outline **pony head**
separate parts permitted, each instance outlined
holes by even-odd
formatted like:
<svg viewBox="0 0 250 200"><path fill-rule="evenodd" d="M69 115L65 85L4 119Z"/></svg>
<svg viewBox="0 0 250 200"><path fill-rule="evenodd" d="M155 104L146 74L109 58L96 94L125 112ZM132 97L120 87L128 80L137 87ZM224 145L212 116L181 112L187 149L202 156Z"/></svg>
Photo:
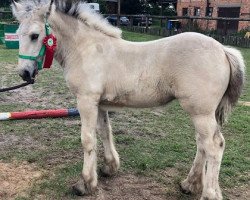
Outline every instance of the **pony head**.
<svg viewBox="0 0 250 200"><path fill-rule="evenodd" d="M45 26L45 19L50 13L53 1L43 0L32 1L24 0L18 3L13 0L11 5L13 14L19 22L20 25L18 30L16 31L19 36L19 55L26 55L32 57L36 57L38 55L43 43L43 39L44 39L46 35ZM34 78L38 71L37 63L35 60L19 58L18 63L19 75L26 81L30 82Z"/></svg>

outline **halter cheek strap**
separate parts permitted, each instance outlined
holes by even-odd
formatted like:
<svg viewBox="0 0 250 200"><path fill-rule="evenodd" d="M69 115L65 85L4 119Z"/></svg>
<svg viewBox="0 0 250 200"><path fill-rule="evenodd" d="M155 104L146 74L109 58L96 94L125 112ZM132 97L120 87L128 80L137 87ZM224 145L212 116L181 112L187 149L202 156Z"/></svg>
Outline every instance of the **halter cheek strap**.
<svg viewBox="0 0 250 200"><path fill-rule="evenodd" d="M42 46L39 52L38 56L34 56L20 55L19 53L19 58L29 60L36 61L38 68L38 70L42 70L43 68L43 62L46 49L45 45L42 45Z"/></svg>
<svg viewBox="0 0 250 200"><path fill-rule="evenodd" d="M52 64L55 50L57 45L56 37L50 32L50 26L46 21L45 26L46 37L43 40L43 44L37 56L33 56L23 55L19 54L19 58L29 60L35 61L37 63L38 69L38 70L42 70L44 68L50 68Z"/></svg>

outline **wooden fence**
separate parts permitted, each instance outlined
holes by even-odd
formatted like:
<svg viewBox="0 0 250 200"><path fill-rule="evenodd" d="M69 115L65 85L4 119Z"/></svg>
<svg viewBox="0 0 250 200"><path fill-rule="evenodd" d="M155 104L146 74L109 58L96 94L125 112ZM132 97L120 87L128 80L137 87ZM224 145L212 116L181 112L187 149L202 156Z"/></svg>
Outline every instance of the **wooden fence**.
<svg viewBox="0 0 250 200"><path fill-rule="evenodd" d="M139 15L122 15L129 18L130 22L130 26L124 26L123 28L130 31L148 34L161 36L166 37L174 35L183 32L189 31L200 32L204 34L208 35L214 38L218 41L226 45L237 46L239 47L250 48L250 39L244 38L244 35L221 35L213 31L197 29L197 26L195 26L195 21L198 20L206 20L204 21L214 20L218 21L219 20L227 22L228 21L246 21L250 22L250 18L224 18L216 17L218 18L206 17L183 16L157 16L143 15L145 16ZM169 20L187 20L186 27L179 30L175 30L167 28L167 24ZM7 11L0 11L0 21L5 20L13 20L11 12ZM134 20L143 17L145 21L143 26L134 26ZM150 19L157 20L161 23L157 26L150 26ZM117 15L110 15L113 16L120 17ZM104 15L105 18L108 15Z"/></svg>
<svg viewBox="0 0 250 200"><path fill-rule="evenodd" d="M234 33L230 35L227 35L219 34L217 30L207 30L209 29L203 30L201 29L195 24L196 20L203 20L207 21L212 20L218 21L219 20L226 22L231 21L243 21L250 22L250 19L244 18L225 18L197 17L191 17L187 16L183 17L179 17L175 16L176 17L160 16L143 16L146 17L146 22L144 27L140 26L134 26L132 21L136 18L141 17L140 15L127 15L127 16L130 20L130 25L128 26L122 27L126 30L136 32L165 37L171 36L182 32L192 31L193 32L199 32L207 35L226 45L235 46L246 48L250 48L250 39L244 38L244 33L238 34L240 33ZM168 26L167 24L169 20L173 20L173 19L177 21L180 20L186 20L186 26L178 30L179 29L173 29L166 27ZM158 27L154 26L150 26L149 22L148 24L150 18L154 19L160 20L161 23Z"/></svg>
<svg viewBox="0 0 250 200"><path fill-rule="evenodd" d="M205 34L215 39L221 43L225 45L241 47L246 48L250 48L250 39L245 38L242 36L232 36L228 35L224 36L222 35L206 33L208 34ZM173 30L169 30L166 28L150 28L146 29L145 27L131 26L133 27L128 26L127 27L123 27L124 30L141 33L145 34L154 35L165 37L173 36L174 35L180 33L178 32Z"/></svg>
<svg viewBox="0 0 250 200"><path fill-rule="evenodd" d="M0 23L2 21L6 21L13 20L13 17L12 12L8 11L0 11Z"/></svg>

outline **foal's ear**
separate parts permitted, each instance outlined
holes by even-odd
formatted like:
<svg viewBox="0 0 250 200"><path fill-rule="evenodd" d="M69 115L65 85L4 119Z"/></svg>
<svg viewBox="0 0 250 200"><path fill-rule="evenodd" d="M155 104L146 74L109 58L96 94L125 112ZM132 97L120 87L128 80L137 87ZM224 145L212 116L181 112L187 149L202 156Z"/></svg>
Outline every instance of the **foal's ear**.
<svg viewBox="0 0 250 200"><path fill-rule="evenodd" d="M12 11L13 15L17 18L16 19L20 21L21 19L21 17L25 11L24 7L23 5L19 3L14 1L15 0L11 0L12 4L11 3Z"/></svg>
<svg viewBox="0 0 250 200"><path fill-rule="evenodd" d="M48 17L50 17L48 16L52 13L51 12L55 10L55 5L53 3L54 1L53 0L49 1L48 1L45 3L40 4L35 11L36 16L40 17L43 21L45 16Z"/></svg>

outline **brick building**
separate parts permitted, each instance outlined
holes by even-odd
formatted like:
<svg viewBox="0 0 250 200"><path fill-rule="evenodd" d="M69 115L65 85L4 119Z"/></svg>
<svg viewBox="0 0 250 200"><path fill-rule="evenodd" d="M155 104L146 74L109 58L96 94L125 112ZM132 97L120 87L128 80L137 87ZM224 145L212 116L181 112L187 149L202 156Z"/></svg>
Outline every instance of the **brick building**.
<svg viewBox="0 0 250 200"><path fill-rule="evenodd" d="M242 18L250 18L250 0L177 0L177 16L189 16L210 17L219 17ZM222 32L227 33L235 32L246 29L250 29L250 21L243 22L233 21L229 21L227 22L219 20L220 21L212 20L197 20L197 23L201 29L205 30L206 29L210 30L215 29Z"/></svg>

